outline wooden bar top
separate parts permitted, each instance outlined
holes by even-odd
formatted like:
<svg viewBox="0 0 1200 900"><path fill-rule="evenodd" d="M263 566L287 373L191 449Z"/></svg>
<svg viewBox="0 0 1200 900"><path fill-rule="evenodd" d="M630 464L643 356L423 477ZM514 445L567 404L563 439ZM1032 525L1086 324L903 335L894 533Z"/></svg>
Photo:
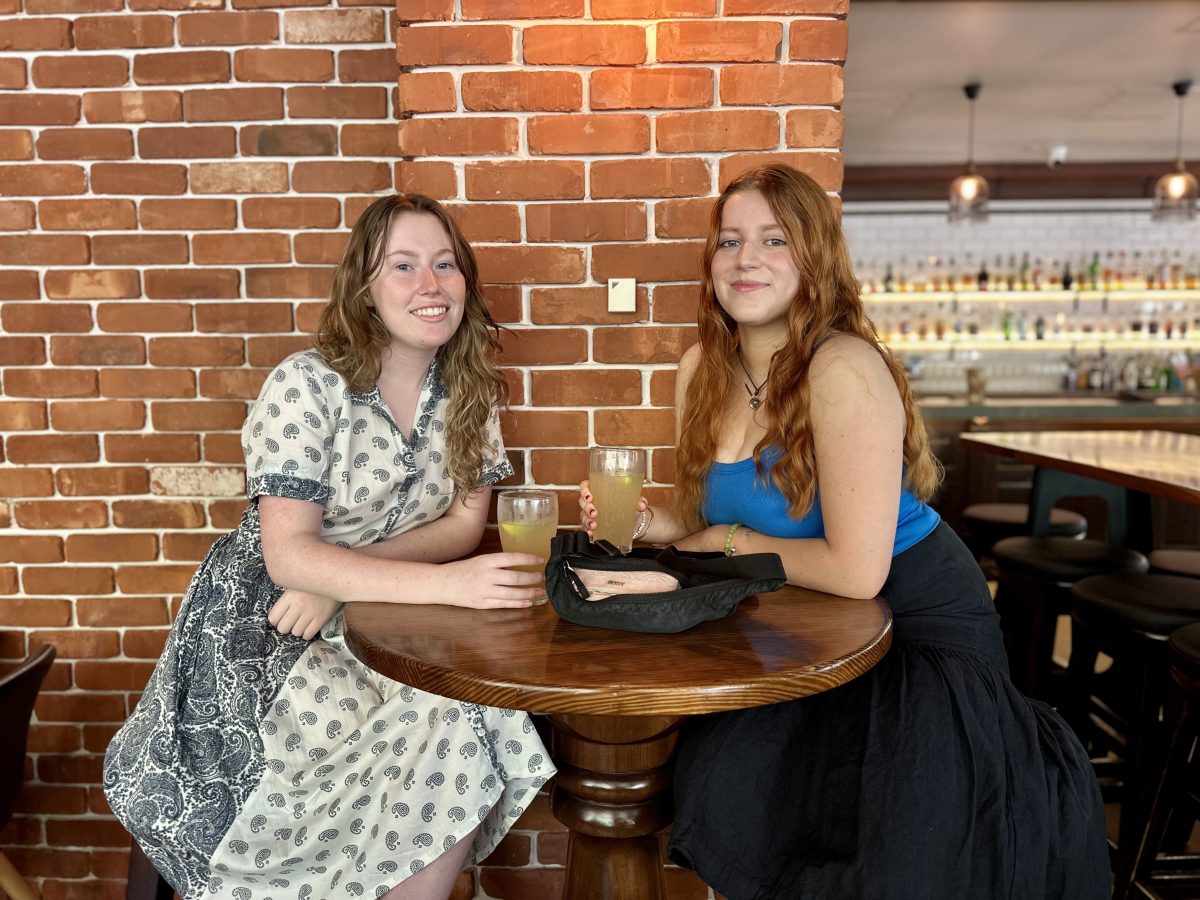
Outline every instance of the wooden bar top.
<svg viewBox="0 0 1200 900"><path fill-rule="evenodd" d="M1112 483L1133 490L1200 505L1200 435L1155 430L1115 431L972 432L959 435L964 444L1024 462Z"/></svg>

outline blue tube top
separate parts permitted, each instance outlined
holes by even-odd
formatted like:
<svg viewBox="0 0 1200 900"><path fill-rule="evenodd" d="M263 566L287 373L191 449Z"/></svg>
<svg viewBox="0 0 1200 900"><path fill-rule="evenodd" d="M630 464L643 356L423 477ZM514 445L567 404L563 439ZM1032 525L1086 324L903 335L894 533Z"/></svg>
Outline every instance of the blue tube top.
<svg viewBox="0 0 1200 900"><path fill-rule="evenodd" d="M777 487L757 478L754 461L751 457L731 463L713 462L706 481L706 496L703 506L704 517L711 524L730 524L738 522L763 534L786 538L819 538L825 535L819 494L815 496L812 508L802 518L796 519L789 516L787 499ZM941 521L938 513L907 490L901 491L893 556L910 548L932 532ZM778 456L778 451L764 453L764 465L769 472Z"/></svg>

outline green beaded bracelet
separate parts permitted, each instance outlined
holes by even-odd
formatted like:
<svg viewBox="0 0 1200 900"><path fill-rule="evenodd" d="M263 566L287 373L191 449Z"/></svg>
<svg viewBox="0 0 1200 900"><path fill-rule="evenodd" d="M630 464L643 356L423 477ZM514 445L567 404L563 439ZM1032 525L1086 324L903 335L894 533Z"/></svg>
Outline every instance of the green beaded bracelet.
<svg viewBox="0 0 1200 900"><path fill-rule="evenodd" d="M742 527L740 523L733 523L729 528L724 546L724 555L728 557L732 556L736 552L733 543L735 533Z"/></svg>

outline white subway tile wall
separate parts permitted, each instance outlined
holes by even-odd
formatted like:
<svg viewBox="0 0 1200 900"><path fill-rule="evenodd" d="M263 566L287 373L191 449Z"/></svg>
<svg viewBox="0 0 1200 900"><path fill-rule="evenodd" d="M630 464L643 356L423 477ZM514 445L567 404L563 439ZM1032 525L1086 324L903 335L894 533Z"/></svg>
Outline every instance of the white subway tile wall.
<svg viewBox="0 0 1200 900"><path fill-rule="evenodd" d="M882 267L889 259L895 263L903 256L911 262L934 255L962 261L969 252L976 262L984 256L990 264L998 254L1005 258L1027 252L1048 262L1055 259L1075 261L1093 254L1125 251L1131 265L1134 254L1140 253L1143 259L1158 258L1165 249L1173 259L1177 250L1185 260L1191 255L1200 253L1200 220L1183 223L1160 223L1151 221L1148 201L1143 209L1115 209L1105 205L1092 209L1063 209L1060 204L1023 204L1019 211L994 210L985 223L948 223L943 204L935 209L884 211L883 204L864 205L844 203L843 226L857 269Z"/></svg>

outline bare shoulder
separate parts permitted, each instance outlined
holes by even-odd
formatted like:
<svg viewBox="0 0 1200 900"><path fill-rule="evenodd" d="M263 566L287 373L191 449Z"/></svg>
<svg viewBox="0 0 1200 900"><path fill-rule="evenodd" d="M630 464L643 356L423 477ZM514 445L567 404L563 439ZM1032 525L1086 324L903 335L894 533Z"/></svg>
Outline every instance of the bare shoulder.
<svg viewBox="0 0 1200 900"><path fill-rule="evenodd" d="M879 350L866 341L854 335L840 334L826 340L815 352L809 374L810 384L815 396L840 399L852 394L866 393L882 397L898 397L894 380Z"/></svg>

